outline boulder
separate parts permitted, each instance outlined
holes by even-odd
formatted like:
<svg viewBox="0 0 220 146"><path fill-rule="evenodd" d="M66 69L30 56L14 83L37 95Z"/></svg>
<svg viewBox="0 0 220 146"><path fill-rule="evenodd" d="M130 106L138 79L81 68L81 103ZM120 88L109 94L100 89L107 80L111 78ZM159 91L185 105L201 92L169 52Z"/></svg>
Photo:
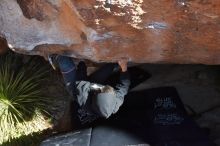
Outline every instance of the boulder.
<svg viewBox="0 0 220 146"><path fill-rule="evenodd" d="M139 63L169 63L192 64L196 63L203 64L220 64L220 0L214 0L210 1L206 0L176 0L174 1L162 0L70 0L0 0L0 36L6 39L9 45L14 51L27 54L45 56L52 53L61 54L76 58L84 59L88 59L95 62L114 62L125 58L132 62Z"/></svg>

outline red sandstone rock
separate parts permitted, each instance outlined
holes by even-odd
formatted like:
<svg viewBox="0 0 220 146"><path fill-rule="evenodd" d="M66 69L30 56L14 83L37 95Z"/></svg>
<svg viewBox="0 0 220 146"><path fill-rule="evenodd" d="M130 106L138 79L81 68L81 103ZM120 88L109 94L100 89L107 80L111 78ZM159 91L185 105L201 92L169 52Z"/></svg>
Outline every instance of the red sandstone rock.
<svg viewBox="0 0 220 146"><path fill-rule="evenodd" d="M12 0L0 0L0 35L7 39L8 42L17 52L42 55L49 53L56 53L63 54L74 57L87 59L98 62L116 62L122 58L126 58L130 61L140 63L191 63L214 64L220 64L220 0L214 0L209 1L205 0L177 0L173 1L167 0L107 0L112 2L107 4L105 0Z"/></svg>

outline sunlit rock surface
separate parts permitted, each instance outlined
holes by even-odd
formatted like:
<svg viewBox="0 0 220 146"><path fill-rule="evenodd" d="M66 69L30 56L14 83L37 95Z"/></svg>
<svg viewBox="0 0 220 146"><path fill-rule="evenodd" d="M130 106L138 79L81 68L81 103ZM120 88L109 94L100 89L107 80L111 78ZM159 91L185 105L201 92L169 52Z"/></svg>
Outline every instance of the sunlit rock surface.
<svg viewBox="0 0 220 146"><path fill-rule="evenodd" d="M42 55L50 53L55 53L67 55L73 57L87 59L97 62L115 62L123 58L129 59L129 61L139 63L185 63L220 64L220 0L176 0L172 1L168 0L0 0L0 36L6 39L9 45L17 52L34 55Z"/></svg>

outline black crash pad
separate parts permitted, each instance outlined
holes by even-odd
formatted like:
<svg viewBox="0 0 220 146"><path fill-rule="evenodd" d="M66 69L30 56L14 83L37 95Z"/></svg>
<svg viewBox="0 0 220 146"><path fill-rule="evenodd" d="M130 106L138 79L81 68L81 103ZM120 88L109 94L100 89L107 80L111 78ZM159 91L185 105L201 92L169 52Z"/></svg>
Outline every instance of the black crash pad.
<svg viewBox="0 0 220 146"><path fill-rule="evenodd" d="M131 92L125 97L125 101L123 105L120 109L115 115L108 119L98 123L87 129L85 129L64 135L54 137L42 142L41 146L148 146L148 144L152 146L214 146L200 128L196 124L187 114L175 88L171 87L160 87L162 88L157 88L145 90L141 91Z"/></svg>

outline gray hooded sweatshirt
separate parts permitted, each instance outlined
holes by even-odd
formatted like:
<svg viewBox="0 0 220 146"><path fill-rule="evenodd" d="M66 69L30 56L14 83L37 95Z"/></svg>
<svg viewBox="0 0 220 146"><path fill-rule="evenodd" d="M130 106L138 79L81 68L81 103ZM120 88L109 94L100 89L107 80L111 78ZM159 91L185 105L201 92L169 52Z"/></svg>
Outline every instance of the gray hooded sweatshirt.
<svg viewBox="0 0 220 146"><path fill-rule="evenodd" d="M92 89L91 85L95 84L88 81L77 81L76 84L76 101L78 105L77 111L77 115L79 120L81 124L90 123L96 119L100 117L108 118L108 117L117 112L122 104L123 104L125 95L129 92L128 91L130 84L130 78L128 72L124 72L120 74L120 79L118 83L114 88L115 94L109 93L101 93L97 95L99 96L93 97L88 96L90 95L89 93ZM104 85L96 84L99 86L103 86Z"/></svg>

